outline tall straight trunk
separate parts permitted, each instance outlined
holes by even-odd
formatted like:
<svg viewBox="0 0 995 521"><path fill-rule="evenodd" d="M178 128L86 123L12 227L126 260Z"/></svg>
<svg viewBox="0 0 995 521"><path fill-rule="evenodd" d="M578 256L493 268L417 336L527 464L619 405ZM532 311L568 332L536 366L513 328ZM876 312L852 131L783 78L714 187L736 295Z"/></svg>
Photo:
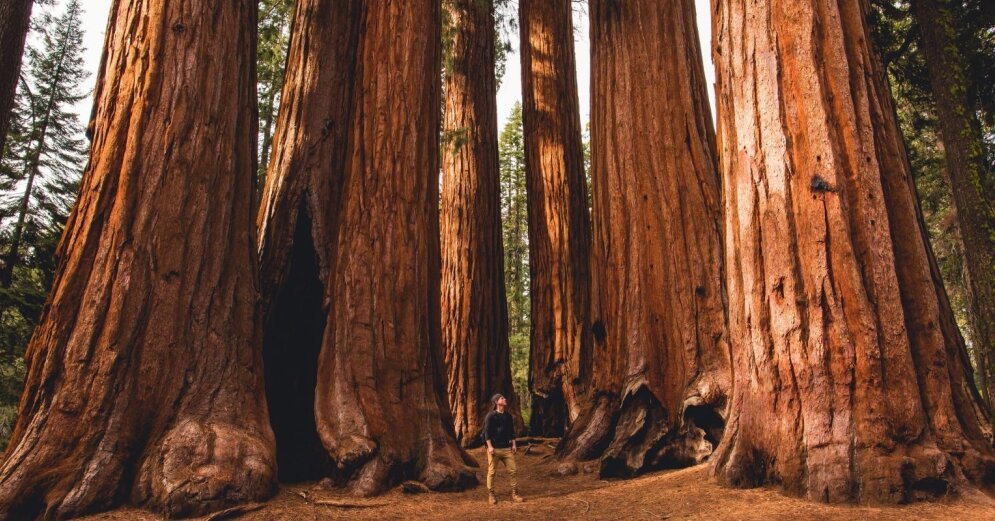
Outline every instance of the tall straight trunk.
<svg viewBox="0 0 995 521"><path fill-rule="evenodd" d="M442 342L448 377L447 394L454 421L456 438L465 445L470 444L482 429L484 417L493 407L489 399L497 391L505 395L519 432L523 431L518 401L512 386L508 334L508 313L504 279L496 103L494 6L492 0L444 0L453 29L450 62L446 67L442 154L441 246L442 285L441 289Z"/></svg>
<svg viewBox="0 0 995 521"><path fill-rule="evenodd" d="M15 95L19 77L26 39L30 26L31 11L34 0L0 0L0 71L4 71L0 76L0 155L5 150L6 138L9 127L11 113L14 107Z"/></svg>
<svg viewBox="0 0 995 521"><path fill-rule="evenodd" d="M568 424L578 416L592 343L588 314L590 309L590 257L591 229L586 186L570 0L520 0L520 12L523 101L522 115L525 150L531 281L531 340L529 384L532 395L531 431L533 435L560 436Z"/></svg>
<svg viewBox="0 0 995 521"><path fill-rule="evenodd" d="M985 158L980 127L976 112L969 102L965 60L954 40L956 31L951 2L947 0L915 0L915 13L921 33L922 49L932 85L943 143L946 163L962 240L970 299L975 351L981 355L978 359L987 363L977 368L987 386L985 392L989 401L989 419L995 423L995 402L992 397L995 392L995 181Z"/></svg>
<svg viewBox="0 0 995 521"><path fill-rule="evenodd" d="M59 248L60 263L48 305L27 350L28 372L16 427L0 470L0 517L12 519L71 517L128 501L171 515L195 515L235 503L263 499L272 493L276 468L262 382L251 212L255 133L254 2L121 2L115 2L97 86L93 145L81 192Z"/></svg>
<svg viewBox="0 0 995 521"><path fill-rule="evenodd" d="M591 2L592 88L592 170L594 201L595 308L591 318L596 339L591 390L584 410L568 431L558 451L560 456L583 459L600 458L601 476L629 476L649 469L693 465L708 457L721 436L731 378L722 266L719 175L692 0L667 2L596 0Z"/></svg>
<svg viewBox="0 0 995 521"><path fill-rule="evenodd" d="M736 487L778 483L789 492L822 501L901 502L945 494L969 481L992 480L995 463L980 425L985 416L969 373L969 364L926 235L909 166L882 68L873 52L865 19L867 3L836 0L759 3L743 0L717 0L713 5L719 108L718 119L724 187L727 275L735 381L729 422L713 468L720 481Z"/></svg>
<svg viewBox="0 0 995 521"><path fill-rule="evenodd" d="M282 479L311 479L325 474L360 496L378 493L403 479L418 478L435 490L457 490L476 483L454 435L443 383L439 299L440 278L438 228L440 14L438 2L422 0L391 3L368 0L300 0L297 7L272 161L259 216L263 295L267 332L264 344L268 389Z"/></svg>

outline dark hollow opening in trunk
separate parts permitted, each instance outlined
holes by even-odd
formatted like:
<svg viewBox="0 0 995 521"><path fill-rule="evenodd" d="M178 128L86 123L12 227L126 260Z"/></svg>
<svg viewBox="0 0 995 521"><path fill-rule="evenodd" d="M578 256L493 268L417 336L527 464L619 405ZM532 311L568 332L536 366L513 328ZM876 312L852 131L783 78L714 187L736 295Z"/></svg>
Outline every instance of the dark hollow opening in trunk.
<svg viewBox="0 0 995 521"><path fill-rule="evenodd" d="M687 407L684 414L685 423L691 426L701 429L704 433L704 439L710 443L713 449L718 446L719 442L722 438L725 425L725 421L712 405L705 404L692 406Z"/></svg>
<svg viewBox="0 0 995 521"><path fill-rule="evenodd" d="M562 392L558 389L554 389L545 398L535 393L531 398L531 413L529 429L530 435L551 438L558 438L563 436L566 428L567 410Z"/></svg>
<svg viewBox="0 0 995 521"><path fill-rule="evenodd" d="M278 479L283 482L295 482L317 480L329 474L330 459L317 434L314 412L314 399L317 377L318 360L326 319L323 307L323 290L311 230L311 218L302 207L298 218L291 257L286 278L272 305L264 337L265 380L270 419L277 445Z"/></svg>

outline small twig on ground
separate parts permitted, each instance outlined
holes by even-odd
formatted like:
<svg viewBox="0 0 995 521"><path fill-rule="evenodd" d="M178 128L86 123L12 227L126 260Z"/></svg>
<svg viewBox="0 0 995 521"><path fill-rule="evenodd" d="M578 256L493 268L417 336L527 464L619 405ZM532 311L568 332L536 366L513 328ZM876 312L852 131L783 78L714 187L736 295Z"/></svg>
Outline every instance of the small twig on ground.
<svg viewBox="0 0 995 521"><path fill-rule="evenodd" d="M249 503L251 504L241 505L223 510L215 513L206 518L205 521L219 521L231 519L242 516L247 513L261 509L264 505L260 503Z"/></svg>
<svg viewBox="0 0 995 521"><path fill-rule="evenodd" d="M669 515L661 514L657 514L649 510L644 508L643 511L650 515L659 519L669 519L670 517Z"/></svg>
<svg viewBox="0 0 995 521"><path fill-rule="evenodd" d="M329 506L341 508L374 508L387 506L387 503L354 503L336 500L315 500L312 504L320 506Z"/></svg>
<svg viewBox="0 0 995 521"><path fill-rule="evenodd" d="M590 510L590 503L584 500L579 499L570 497L566 497L568 499L582 503L585 505L585 509L584 514L587 514Z"/></svg>

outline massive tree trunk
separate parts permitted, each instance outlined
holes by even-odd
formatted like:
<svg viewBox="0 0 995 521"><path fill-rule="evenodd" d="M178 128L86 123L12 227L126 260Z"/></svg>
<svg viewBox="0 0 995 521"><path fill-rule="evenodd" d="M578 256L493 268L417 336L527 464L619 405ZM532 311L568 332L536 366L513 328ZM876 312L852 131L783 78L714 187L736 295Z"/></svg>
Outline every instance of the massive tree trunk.
<svg viewBox="0 0 995 521"><path fill-rule="evenodd" d="M822 501L901 502L946 493L967 479L978 481L995 477L995 465L980 426L984 414L970 376L964 344L958 332L928 242L883 70L873 53L865 19L866 2L839 0L759 3L742 0L715 1L715 60L718 66L719 130L723 171L730 325L735 373L734 394L726 433L714 462L719 480L734 487L778 483L791 493Z"/></svg>
<svg viewBox="0 0 995 521"><path fill-rule="evenodd" d="M0 0L0 71L4 71L0 76L0 154L4 152L11 112L14 105L16 89L18 83L26 38L29 30L32 7L34 0Z"/></svg>
<svg viewBox="0 0 995 521"><path fill-rule="evenodd" d="M405 478L418 478L437 490L461 489L476 482L454 437L444 390L440 341L438 211L440 11L437 2L421 0L394 3L354 0L303 0L298 3L281 111L274 142L274 155L260 212L262 279L267 328L264 356L279 369L267 372L268 395L274 410L286 404L286 412L272 416L283 479L304 479L327 475L361 496L379 492Z"/></svg>
<svg viewBox="0 0 995 521"><path fill-rule="evenodd" d="M457 438L465 445L470 444L482 429L484 416L493 408L489 398L497 391L505 395L520 433L522 429L519 405L512 386L508 334L508 313L504 281L497 130L494 6L492 0L445 0L445 4L453 28L450 55L446 69L442 154L442 195L441 218L442 284L441 298L442 342L448 376L447 390Z"/></svg>
<svg viewBox="0 0 995 521"><path fill-rule="evenodd" d="M275 469L273 433L268 426L261 371L252 217L255 130L255 82L252 58L255 2L115 2L97 87L93 145L81 192L60 245L60 264L48 306L27 350L28 375L17 424L0 470L0 518L71 517L128 501L171 515L193 515L239 502L263 499L273 491Z"/></svg>
<svg viewBox="0 0 995 521"><path fill-rule="evenodd" d="M980 126L974 109L969 102L965 61L953 38L957 31L949 0L915 0L915 13L921 33L922 49L932 85L944 148L945 158L963 245L971 307L975 348L979 362L978 372L987 386L984 390L988 400L990 420L995 421L995 299L995 193L995 181L985 159Z"/></svg>
<svg viewBox="0 0 995 521"><path fill-rule="evenodd" d="M592 317L595 342L592 388L586 407L569 429L559 449L560 456L587 459L601 457L601 476L628 476L651 468L686 466L700 462L711 453L721 434L730 379L727 328L722 282L719 177L692 0L667 2L595 0L591 3L592 55L592 154L594 204L595 308Z"/></svg>
<svg viewBox="0 0 995 521"><path fill-rule="evenodd" d="M526 154L526 177L528 200L531 285L531 342L529 384L532 396L531 434L544 436L561 436L568 424L579 415L580 400L592 343L588 317L590 306L590 252L591 232L584 167L570 0L520 0L520 9L523 98L523 131Z"/></svg>

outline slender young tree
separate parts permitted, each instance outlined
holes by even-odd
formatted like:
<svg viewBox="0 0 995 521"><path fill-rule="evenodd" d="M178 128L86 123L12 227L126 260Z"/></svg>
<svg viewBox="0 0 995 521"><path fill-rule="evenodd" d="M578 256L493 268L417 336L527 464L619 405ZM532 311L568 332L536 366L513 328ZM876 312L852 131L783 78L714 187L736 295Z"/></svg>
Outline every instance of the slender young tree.
<svg viewBox="0 0 995 521"><path fill-rule="evenodd" d="M195 515L236 503L264 499L273 491L275 472L273 436L267 422L260 359L251 209L255 132L254 49L255 2L121 1L114 3L97 87L92 149L81 192L60 246L60 263L49 304L27 350L28 375L15 429L0 468L0 519L70 518L128 501L173 516Z"/></svg>
<svg viewBox="0 0 995 521"><path fill-rule="evenodd" d="M822 501L900 502L943 495L966 484L992 479L995 460L980 427L985 415L972 382L965 347L958 332L930 250L890 96L866 26L866 2L815 0L759 3L737 0L713 2L719 133L724 189L727 282L735 382L730 418L713 467L720 481L736 487L778 483L789 492Z"/></svg>
<svg viewBox="0 0 995 521"><path fill-rule="evenodd" d="M945 161L961 236L976 352L980 355L978 372L987 388L990 421L995 422L995 401L991 395L995 378L995 181L985 154L980 125L975 109L968 99L968 83L965 59L954 37L956 33L954 3L948 0L915 0L914 10L921 33L922 50L929 75L944 148Z"/></svg>
<svg viewBox="0 0 995 521"><path fill-rule="evenodd" d="M577 420L572 423L557 451L562 458L599 459L602 476L629 476L649 469L693 465L708 457L721 437L731 377L722 265L720 195L715 146L692 0L667 2L595 0L591 2L592 58L592 170L594 201L594 309L591 316L596 345L593 357L591 391Z"/></svg>
<svg viewBox="0 0 995 521"><path fill-rule="evenodd" d="M19 77L26 39L30 26L32 6L35 0L0 0L0 71L4 71L0 78L0 154L5 148L6 138Z"/></svg>
<svg viewBox="0 0 995 521"><path fill-rule="evenodd" d="M531 330L530 387L532 398L531 432L536 435L561 436L566 425L579 415L582 382L589 378L584 367L592 345L588 314L590 307L590 257L591 227L587 201L570 0L520 0L520 14L523 97L523 120L528 201L531 290Z"/></svg>
<svg viewBox="0 0 995 521"><path fill-rule="evenodd" d="M493 407L489 399L495 392L508 396L509 408L521 432L521 415L511 379L507 300L505 293L502 236L500 175L498 153L495 65L495 29L494 6L492 0L447 0L443 3L452 31L445 71L442 158L441 243L442 288L441 294L442 340L448 378L447 393L458 440L465 445L472 443L482 429L484 417Z"/></svg>
<svg viewBox="0 0 995 521"><path fill-rule="evenodd" d="M274 154L259 215L261 270L267 330L264 348L268 391L281 471L289 479L329 476L359 496L378 493L403 479L418 478L434 490L455 490L476 484L456 441L445 393L440 324L439 168L441 17L438 1L383 2L371 0L299 0L296 11L281 112L274 140Z"/></svg>
<svg viewBox="0 0 995 521"><path fill-rule="evenodd" d="M61 228L75 199L81 171L85 163L86 143L83 127L72 107L87 97L80 90L81 84L88 76L83 61L81 5L77 0L68 3L63 14L57 17L45 13L39 24L44 31L42 49L28 49L28 81L18 92L19 104L26 113L20 115L22 126L19 138L25 141L10 149L18 152L17 157L4 157L23 183L23 189L16 198L10 242L0 267L0 288L8 289L12 285L14 270L21 261L24 235L30 220L41 221L32 224Z"/></svg>

